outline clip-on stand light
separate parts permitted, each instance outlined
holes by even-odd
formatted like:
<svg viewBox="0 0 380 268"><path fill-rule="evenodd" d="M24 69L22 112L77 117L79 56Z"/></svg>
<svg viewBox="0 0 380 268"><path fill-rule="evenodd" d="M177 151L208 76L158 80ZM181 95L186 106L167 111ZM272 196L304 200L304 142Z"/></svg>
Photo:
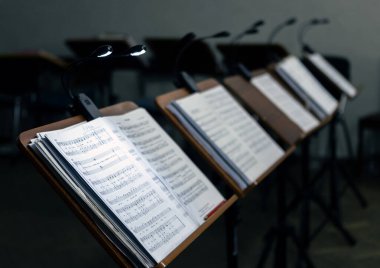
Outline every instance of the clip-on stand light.
<svg viewBox="0 0 380 268"><path fill-rule="evenodd" d="M110 60L115 59L119 59L142 55L146 52L145 46L141 45L137 45L132 47L122 54L117 55L113 55L112 45L105 45L100 47L93 51L89 57L80 59L71 64L63 74L61 78L62 85L64 89L67 93L72 102L70 106L70 112L74 115L79 114L84 116L87 121L90 121L97 118L102 116L98 108L90 98L86 94L82 93L74 94L69 83L72 78L78 70L83 65L93 63L101 63Z"/></svg>
<svg viewBox="0 0 380 268"><path fill-rule="evenodd" d="M267 55L267 59L268 65L270 64L279 62L281 59L277 52L270 48L269 46L274 44L275 37L277 37L280 32L284 30L284 29L294 25L297 23L297 18L293 17L289 17L286 21L282 22L275 27L270 33L267 42L268 44L266 53Z"/></svg>
<svg viewBox="0 0 380 268"><path fill-rule="evenodd" d="M230 73L233 74L237 73L238 74L242 76L245 80L249 81L252 77L252 73L243 63L238 60L238 43L244 36L258 33L258 29L265 24L263 20L259 20L255 22L249 27L235 36L230 42L230 46L233 48L232 57L227 67L228 68ZM226 64L227 63L227 59L225 59Z"/></svg>

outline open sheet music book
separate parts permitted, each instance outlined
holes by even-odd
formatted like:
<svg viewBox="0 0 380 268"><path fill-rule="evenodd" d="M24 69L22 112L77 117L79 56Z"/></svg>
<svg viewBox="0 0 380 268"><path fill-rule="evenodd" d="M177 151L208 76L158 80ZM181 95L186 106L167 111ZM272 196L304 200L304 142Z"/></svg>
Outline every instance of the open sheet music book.
<svg viewBox="0 0 380 268"><path fill-rule="evenodd" d="M134 256L134 260L139 266L152 267L161 261L201 225L226 200L220 193L144 109L139 108L122 115L104 117L72 126L68 128L49 132L38 133L36 138L32 140L29 146L77 196L96 217L97 221L107 228L107 232L116 238L117 245L128 256Z"/></svg>
<svg viewBox="0 0 380 268"><path fill-rule="evenodd" d="M250 82L264 95L278 108L292 121L305 133L307 133L314 129L319 125L319 121L294 98L287 90L268 73L263 73L253 77Z"/></svg>
<svg viewBox="0 0 380 268"><path fill-rule="evenodd" d="M318 53L313 53L311 54L307 54L306 57L311 63L329 79L345 94L351 98L355 97L357 94L357 89L334 67L320 54Z"/></svg>
<svg viewBox="0 0 380 268"><path fill-rule="evenodd" d="M169 104L168 108L201 145L206 149L219 165L236 183L242 189L246 189L249 185L257 183L257 179L284 155L284 151L241 106L227 91L223 86L219 85L210 89L192 94L184 98L174 101Z"/></svg>
<svg viewBox="0 0 380 268"><path fill-rule="evenodd" d="M331 115L338 109L338 102L320 83L310 72L296 56L288 56L276 65L276 71L306 104L310 110L312 110L318 118L322 120Z"/></svg>

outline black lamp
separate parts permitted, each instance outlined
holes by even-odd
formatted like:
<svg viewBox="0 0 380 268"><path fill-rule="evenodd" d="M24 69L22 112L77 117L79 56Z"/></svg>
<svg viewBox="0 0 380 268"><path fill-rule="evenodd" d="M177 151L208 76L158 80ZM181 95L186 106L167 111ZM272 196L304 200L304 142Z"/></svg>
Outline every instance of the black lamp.
<svg viewBox="0 0 380 268"><path fill-rule="evenodd" d="M61 78L62 85L64 89L67 93L69 97L72 101L71 110L74 113L78 113L83 115L88 121L92 120L101 116L99 110L90 98L86 94L82 93L75 95L72 91L71 87L68 85L72 76L74 76L75 72L79 70L82 65L88 63L95 63L102 62L114 59L119 59L137 56L139 56L145 53L146 49L144 45L137 45L130 48L125 52L117 55L113 54L112 46L108 45L104 45L99 47L92 52L89 57L84 58L80 59L69 65L65 72Z"/></svg>

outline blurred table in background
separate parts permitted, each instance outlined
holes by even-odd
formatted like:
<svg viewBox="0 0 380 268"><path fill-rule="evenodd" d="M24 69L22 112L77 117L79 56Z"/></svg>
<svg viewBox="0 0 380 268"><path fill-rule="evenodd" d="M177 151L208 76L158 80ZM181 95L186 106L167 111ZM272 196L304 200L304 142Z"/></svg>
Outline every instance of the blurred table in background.
<svg viewBox="0 0 380 268"><path fill-rule="evenodd" d="M68 103L68 99L62 91L59 78L63 70L68 66L67 62L56 56L46 51L26 51L26 52L3 54L0 55L0 71L1 75L0 86L0 101L1 105L0 114L3 124L0 132L1 142L0 153L12 153L16 151L14 143L17 136L22 130L44 122L46 115L58 114L62 115Z"/></svg>

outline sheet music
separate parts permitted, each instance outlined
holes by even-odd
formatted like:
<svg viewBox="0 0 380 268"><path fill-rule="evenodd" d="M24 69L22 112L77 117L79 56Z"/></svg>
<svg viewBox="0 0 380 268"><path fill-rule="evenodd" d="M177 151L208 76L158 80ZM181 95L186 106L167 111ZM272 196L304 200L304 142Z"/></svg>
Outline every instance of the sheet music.
<svg viewBox="0 0 380 268"><path fill-rule="evenodd" d="M190 209L191 213L195 215L198 222L203 223L208 214L225 200L218 191L205 176L182 151L179 147L144 109L140 108L120 116L115 116L109 117L119 128L124 135L133 143L144 158L169 185L173 191L186 207Z"/></svg>
<svg viewBox="0 0 380 268"><path fill-rule="evenodd" d="M223 86L219 85L215 87L202 92L201 95L205 97L208 103L211 107L218 115L221 120L232 129L244 144L250 151L258 161L260 165L259 174L263 173L279 159L284 153L280 146L268 135L252 116L251 117Z"/></svg>
<svg viewBox="0 0 380 268"><path fill-rule="evenodd" d="M188 130L190 135L194 138L220 166L229 176L233 179L240 189L244 189L248 187L250 183L249 179L237 168L227 156L221 150L216 148L217 147L214 143L210 141L206 134L196 127L190 117L185 114L179 107L175 102L171 102L167 107L171 112L178 120L184 127L184 128Z"/></svg>
<svg viewBox="0 0 380 268"><path fill-rule="evenodd" d="M86 204L91 211L91 213L95 214L97 218L94 219L97 225L105 232L98 224L98 220L101 221L122 244L125 247L134 254L139 261L143 263L146 263L146 267L150 267L155 264L148 259L144 257L142 251L132 245L133 243L120 229L109 221L107 217L105 217L101 210L89 197L75 182L72 178L56 159L52 154L51 151L46 148L44 142L41 140L45 137L45 133L37 133L40 138L32 139L29 145L35 153L43 155L44 159L49 162L54 171L58 173L61 179L67 183L72 191ZM120 248L117 244L117 242L112 239L111 240L125 255L124 248Z"/></svg>
<svg viewBox="0 0 380 268"><path fill-rule="evenodd" d="M191 220L183 215L183 212L176 207L155 181L154 175L148 171L149 167L144 166L142 161L136 153L133 145L127 146L125 142L121 142L113 133L107 122L104 118L100 118L62 132L45 133L47 138L71 165L86 183L96 194L111 212L108 216L116 215L117 219L127 228L153 257L158 263L195 230L196 224Z"/></svg>
<svg viewBox="0 0 380 268"><path fill-rule="evenodd" d="M277 107L292 121L300 128L306 133L310 131L319 125L319 121L307 110L288 92L268 73L264 73L256 76L251 79L251 83L263 94Z"/></svg>
<svg viewBox="0 0 380 268"><path fill-rule="evenodd" d="M254 183L261 174L262 169L261 165L246 146L241 141L231 128L231 127L221 120L218 115L210 106L207 100L203 96L198 93L195 93L182 99L176 100L176 104L187 114L198 127L202 131L206 134L209 139L216 145L223 154L227 156L240 172L242 172L249 183Z"/></svg>
<svg viewBox="0 0 380 268"><path fill-rule="evenodd" d="M357 91L355 87L338 71L321 55L318 53L308 54L307 57L321 72L322 72L333 82L346 94L350 97L352 98L356 96L357 95Z"/></svg>
<svg viewBox="0 0 380 268"><path fill-rule="evenodd" d="M328 115L332 115L338 106L338 102L331 95L319 82L307 69L300 61L299 59L294 56L289 56L279 63L278 67L284 71L294 82L298 84L309 97L313 99L324 112Z"/></svg>

